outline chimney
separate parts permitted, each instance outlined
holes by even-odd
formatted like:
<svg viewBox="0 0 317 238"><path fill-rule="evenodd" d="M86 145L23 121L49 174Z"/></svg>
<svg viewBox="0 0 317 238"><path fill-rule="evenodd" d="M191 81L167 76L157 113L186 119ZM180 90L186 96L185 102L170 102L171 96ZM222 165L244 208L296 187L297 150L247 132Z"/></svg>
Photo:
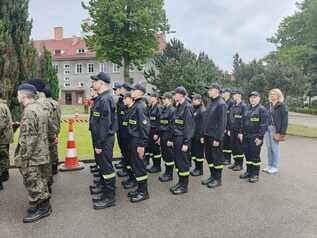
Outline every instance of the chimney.
<svg viewBox="0 0 317 238"><path fill-rule="evenodd" d="M62 27L55 27L54 30L54 39L57 40L63 40L64 36L64 28Z"/></svg>

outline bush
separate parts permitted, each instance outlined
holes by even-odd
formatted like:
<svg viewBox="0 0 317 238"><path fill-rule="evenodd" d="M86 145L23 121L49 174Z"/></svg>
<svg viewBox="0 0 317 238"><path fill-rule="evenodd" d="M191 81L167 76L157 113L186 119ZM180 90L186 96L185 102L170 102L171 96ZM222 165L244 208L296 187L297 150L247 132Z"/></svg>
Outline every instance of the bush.
<svg viewBox="0 0 317 238"><path fill-rule="evenodd" d="M295 112L309 114L313 115L317 115L317 109L315 108L310 108L306 107L300 108L297 107L293 108L291 106L289 110Z"/></svg>

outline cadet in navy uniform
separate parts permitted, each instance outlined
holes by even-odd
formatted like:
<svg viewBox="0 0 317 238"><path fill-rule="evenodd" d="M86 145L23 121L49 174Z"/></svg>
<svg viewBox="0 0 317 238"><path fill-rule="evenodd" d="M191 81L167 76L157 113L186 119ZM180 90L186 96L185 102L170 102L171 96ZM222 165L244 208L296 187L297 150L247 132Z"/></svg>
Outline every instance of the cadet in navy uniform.
<svg viewBox="0 0 317 238"><path fill-rule="evenodd" d="M191 175L194 176L202 176L203 174L204 151L204 147L203 128L203 122L205 110L202 99L202 95L196 94L192 96L193 102L194 113L195 125L195 129L194 136L192 141L191 152L192 160L193 160L195 164L195 168L191 171Z"/></svg>
<svg viewBox="0 0 317 238"><path fill-rule="evenodd" d="M162 97L161 96L163 106L160 117L160 125L159 136L160 136L159 140L161 148L162 153L162 157L165 163L165 170L164 174L159 177L159 181L163 182L167 182L173 180L173 169L175 164L174 159L175 156L173 152L173 148L172 146L168 146L168 141L172 141L172 137L173 135L172 131L173 127L172 128L175 110L175 109L172 104L173 102L173 96L172 94L167 92L168 93L164 93Z"/></svg>
<svg viewBox="0 0 317 238"><path fill-rule="evenodd" d="M231 164L232 150L231 132L229 126L229 120L227 120L226 130L225 130L224 134L223 145L224 161L224 165L229 165ZM233 105L234 105L234 101L231 96L231 89L229 88L224 88L222 92L222 96L226 104L227 108L227 119L229 116L230 110Z"/></svg>
<svg viewBox="0 0 317 238"><path fill-rule="evenodd" d="M138 187L136 191L129 192L128 195L132 203L140 202L144 200L149 199L148 186L147 182L148 178L146 168L144 161L145 149L148 144L149 139L150 125L149 119L147 115L147 111L146 104L144 98L146 91L145 87L141 84L136 84L132 89L131 95L134 100L134 104L128 109L128 113L127 117L128 123L129 147L129 151L131 160L131 167L138 185Z"/></svg>
<svg viewBox="0 0 317 238"><path fill-rule="evenodd" d="M242 90L236 88L233 92L234 105L230 109L228 121L229 121L229 126L232 145L232 155L234 162L231 166L227 168L234 170L232 171L241 171L243 168L243 164L244 154L242 140L242 131L243 121L245 114L247 110L247 106L242 100Z"/></svg>
<svg viewBox="0 0 317 238"><path fill-rule="evenodd" d="M255 91L249 95L249 99L250 105L243 121L243 140L245 157L246 157L247 170L244 174L240 175L240 179L248 179L249 183L254 183L258 182L259 178L259 174L261 162L260 155L261 149L263 142L264 135L268 128L268 113L265 107L260 104L260 94Z"/></svg>
<svg viewBox="0 0 317 238"><path fill-rule="evenodd" d="M94 209L101 209L116 205L115 204L116 174L112 164L114 140L114 136L117 129L117 125L115 108L115 104L113 99L110 85L111 81L110 76L102 72L96 76L92 76L93 84L93 88L98 92L98 96L95 100L90 124L96 159L96 162L100 169L99 186L90 190L92 194L102 194L97 196L100 199L93 204ZM93 198L96 199L95 195Z"/></svg>
<svg viewBox="0 0 317 238"><path fill-rule="evenodd" d="M227 108L225 103L223 99L220 95L221 89L220 85L214 82L208 89L209 102L208 103L206 109L204 124L204 134L205 154L208 165L210 169L210 177L207 179L202 181L202 185L206 185L210 188L215 188L222 185L222 172L224 167L223 144L224 131L225 131L227 123Z"/></svg>
<svg viewBox="0 0 317 238"><path fill-rule="evenodd" d="M181 86L175 89L175 97L176 107L173 126L173 141L168 141L168 146L173 146L175 155L175 160L176 168L179 178L178 183L170 189L171 193L175 195L186 193L188 192L188 188L190 171L190 151L191 141L193 137L194 133L194 129L195 125L192 106L186 99L187 92L185 88Z"/></svg>
<svg viewBox="0 0 317 238"><path fill-rule="evenodd" d="M161 170L161 151L159 143L158 144L159 139L160 117L161 111L162 109L159 103L159 93L157 92L153 92L148 96L150 96L149 101L150 107L149 105L148 111L150 122L151 127L149 141L147 151L152 159L154 165L150 168L148 170L149 173L159 173Z"/></svg>

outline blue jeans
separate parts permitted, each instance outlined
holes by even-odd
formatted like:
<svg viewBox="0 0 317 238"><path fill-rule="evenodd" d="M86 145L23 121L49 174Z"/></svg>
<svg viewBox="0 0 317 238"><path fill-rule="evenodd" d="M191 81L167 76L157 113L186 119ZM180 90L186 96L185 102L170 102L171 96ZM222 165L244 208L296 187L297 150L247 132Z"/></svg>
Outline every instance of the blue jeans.
<svg viewBox="0 0 317 238"><path fill-rule="evenodd" d="M278 142L273 139L273 135L274 131L272 127L270 125L265 135L265 141L267 146L268 162L268 168L275 168L277 169L279 164L280 158L280 149L279 142Z"/></svg>

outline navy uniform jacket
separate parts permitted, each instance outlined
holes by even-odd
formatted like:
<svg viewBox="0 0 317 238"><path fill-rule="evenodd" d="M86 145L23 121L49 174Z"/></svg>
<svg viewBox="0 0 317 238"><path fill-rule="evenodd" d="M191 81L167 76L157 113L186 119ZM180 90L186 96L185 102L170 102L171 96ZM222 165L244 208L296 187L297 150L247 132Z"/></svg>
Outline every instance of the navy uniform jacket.
<svg viewBox="0 0 317 238"><path fill-rule="evenodd" d="M194 138L197 139L201 139L203 136L203 129L204 114L206 111L204 106L202 105L198 105L200 106L194 106L194 112L193 112L195 123Z"/></svg>
<svg viewBox="0 0 317 238"><path fill-rule="evenodd" d="M184 140L183 144L186 145L190 145L192 139L194 135L194 132L195 124L192 105L189 102L185 101L183 103L176 106L174 119L173 128L173 136L183 136Z"/></svg>
<svg viewBox="0 0 317 238"><path fill-rule="evenodd" d="M161 111L162 109L158 103L153 106L149 107L149 110L148 110L150 122L151 128L151 132L156 135L158 135L160 126L160 117Z"/></svg>
<svg viewBox="0 0 317 238"><path fill-rule="evenodd" d="M95 148L101 149L105 147L107 142L107 138L114 135L117 130L117 121L115 109L115 104L110 90L108 90L99 95L94 101L94 105L92 109L91 116L90 128L92 133L93 143Z"/></svg>
<svg viewBox="0 0 317 238"><path fill-rule="evenodd" d="M161 112L160 119L160 135L161 137L164 132L164 134L171 142L172 138L172 135L173 125L175 109L171 104L171 106L163 107Z"/></svg>
<svg viewBox="0 0 317 238"><path fill-rule="evenodd" d="M265 107L259 104L254 107L250 105L246 113L245 117L243 121L243 133L246 138L257 138L261 140L263 140L264 135L267 130L268 126L268 113Z"/></svg>
<svg viewBox="0 0 317 238"><path fill-rule="evenodd" d="M140 147L145 147L148 143L149 138L150 126L149 120L148 118L146 105L143 98L137 98L139 99L135 99L135 102L132 107L127 110L127 116L126 120L128 121L128 132L129 136L134 137L137 139L137 145Z"/></svg>
<svg viewBox="0 0 317 238"><path fill-rule="evenodd" d="M217 141L222 141L226 127L227 123L227 107L222 97L218 96L217 98L210 98L206 109L204 124L204 135L212 138Z"/></svg>
<svg viewBox="0 0 317 238"><path fill-rule="evenodd" d="M235 104L231 107L228 119L229 123L229 129L233 131L238 133L242 133L243 121L243 120L248 109L246 104L243 102L239 103L241 104Z"/></svg>

